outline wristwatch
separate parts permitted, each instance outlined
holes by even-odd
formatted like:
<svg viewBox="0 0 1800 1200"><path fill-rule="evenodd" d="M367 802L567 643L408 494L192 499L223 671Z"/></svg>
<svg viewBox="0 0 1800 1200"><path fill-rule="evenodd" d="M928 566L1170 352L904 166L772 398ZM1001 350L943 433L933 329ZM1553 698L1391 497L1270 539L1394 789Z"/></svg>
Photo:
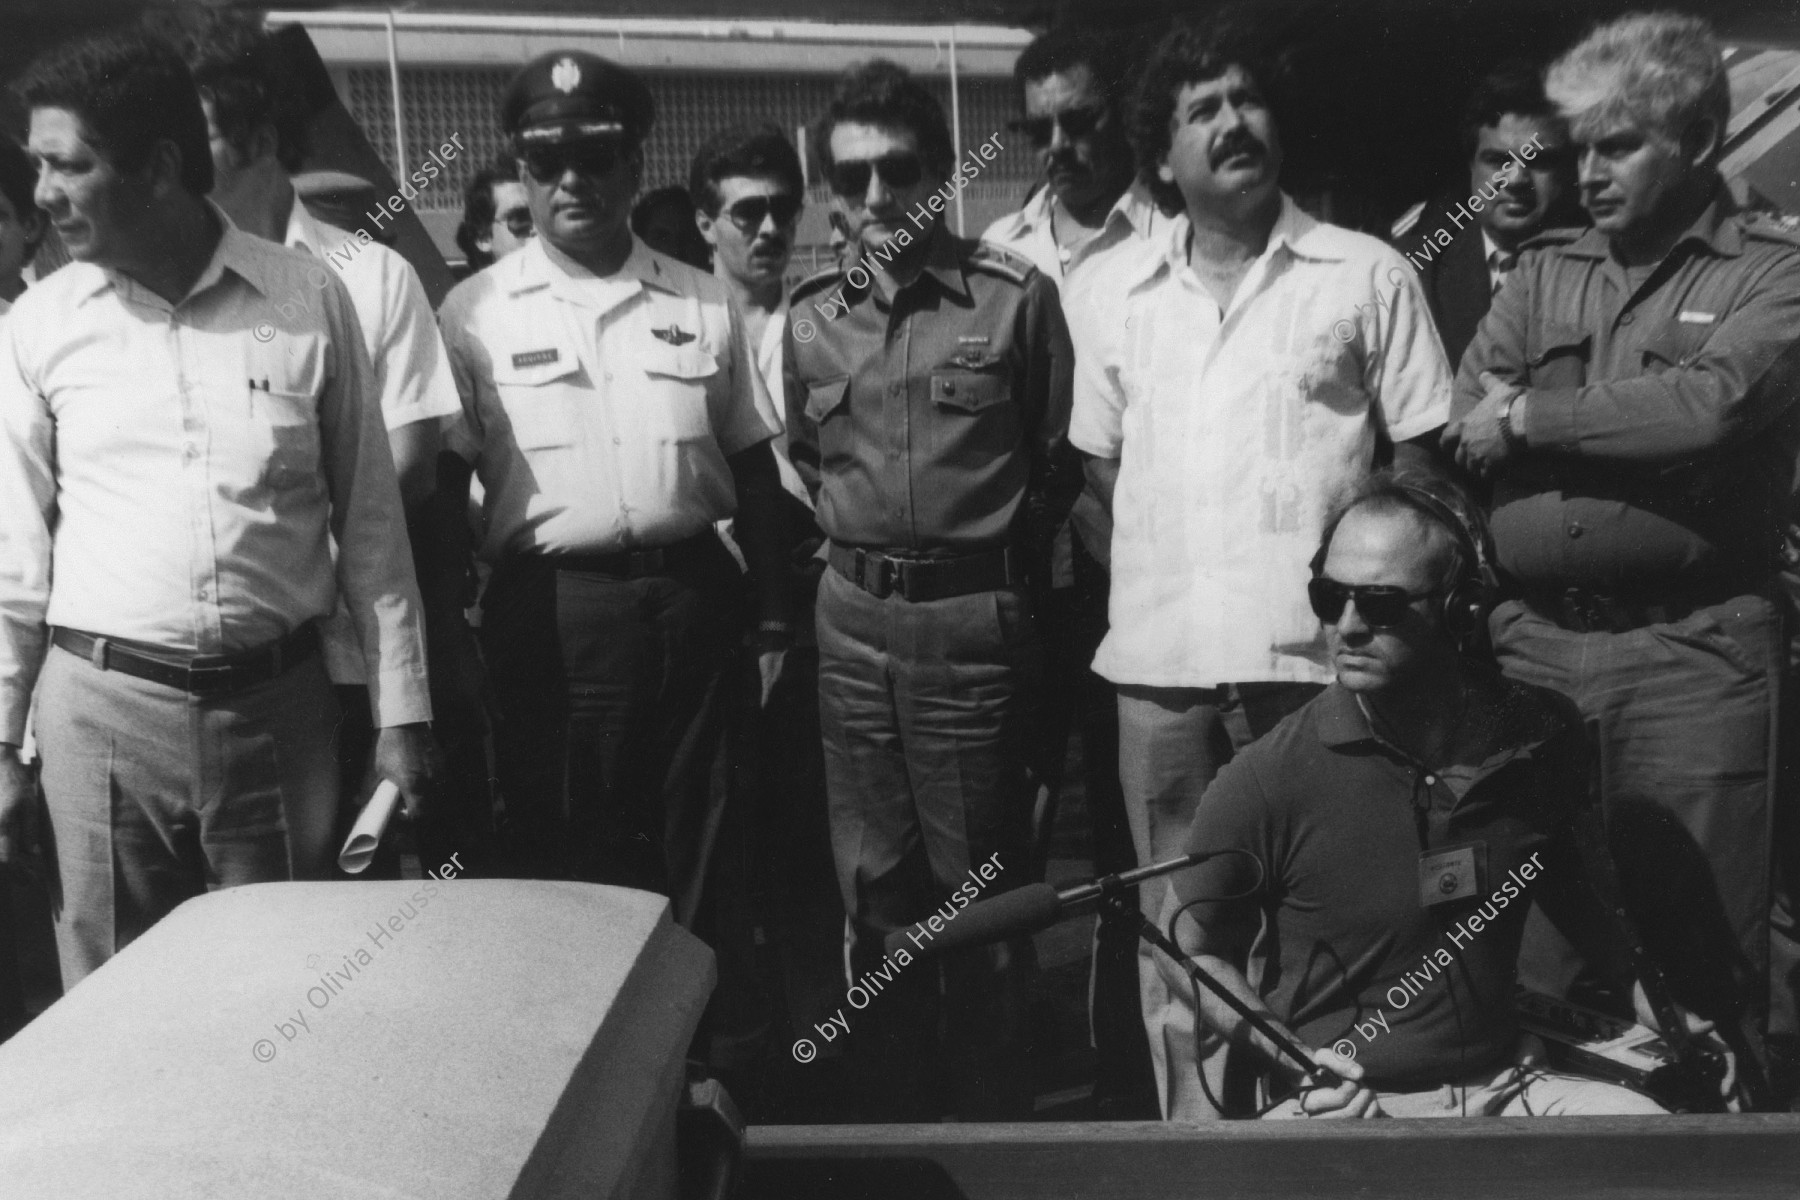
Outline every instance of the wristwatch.
<svg viewBox="0 0 1800 1200"><path fill-rule="evenodd" d="M1524 448L1524 440L1515 429L1512 419L1512 413L1514 406L1525 393L1521 391L1515 391L1508 399L1499 412L1497 422L1500 433L1509 451L1516 451Z"/></svg>

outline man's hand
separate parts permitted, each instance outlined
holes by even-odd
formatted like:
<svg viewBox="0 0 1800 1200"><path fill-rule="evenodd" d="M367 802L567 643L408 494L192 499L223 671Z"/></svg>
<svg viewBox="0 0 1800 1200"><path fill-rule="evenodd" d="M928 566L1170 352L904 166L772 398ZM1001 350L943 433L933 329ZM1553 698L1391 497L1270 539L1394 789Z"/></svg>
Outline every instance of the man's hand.
<svg viewBox="0 0 1800 1200"><path fill-rule="evenodd" d="M400 789L409 816L417 820L428 808L441 774L441 762L428 725L418 723L381 728L378 732L373 761L375 777L393 781Z"/></svg>
<svg viewBox="0 0 1800 1200"><path fill-rule="evenodd" d="M20 760L17 746L0 745L0 863L35 869L38 844L36 825L36 788L34 774Z"/></svg>
<svg viewBox="0 0 1800 1200"><path fill-rule="evenodd" d="M1365 1070L1353 1060L1342 1056L1330 1049L1323 1048L1313 1051L1312 1060L1343 1080L1334 1087L1306 1087L1299 1095L1299 1116L1330 1119L1375 1118L1385 1116L1373 1091L1360 1084Z"/></svg>
<svg viewBox="0 0 1800 1200"><path fill-rule="evenodd" d="M1638 1022L1648 1028L1661 1032L1661 1026L1649 1001L1641 981L1634 981L1632 993L1634 1013ZM1724 1056L1726 1070L1720 1085L1720 1095L1729 1102L1734 1102L1737 1079L1735 1054L1712 1039L1708 1039L1709 1045ZM1698 1037L1713 1033L1716 1027L1713 1022L1687 1010L1678 1004L1674 1004L1675 1014L1684 1024L1690 1035Z"/></svg>
<svg viewBox="0 0 1800 1200"><path fill-rule="evenodd" d="M1441 444L1444 452L1453 456L1459 465L1478 477L1487 477L1513 454L1513 449L1501 432L1499 418L1506 405L1526 390L1514 384L1503 381L1490 372L1483 372L1478 380L1486 390L1482 401L1466 415L1448 426L1443 433Z"/></svg>

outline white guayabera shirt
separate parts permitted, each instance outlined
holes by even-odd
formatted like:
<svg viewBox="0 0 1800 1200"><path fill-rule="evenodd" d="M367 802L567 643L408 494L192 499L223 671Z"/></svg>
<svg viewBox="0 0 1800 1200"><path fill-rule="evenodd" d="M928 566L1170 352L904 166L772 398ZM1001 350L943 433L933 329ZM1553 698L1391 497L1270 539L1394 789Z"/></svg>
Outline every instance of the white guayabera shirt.
<svg viewBox="0 0 1800 1200"><path fill-rule="evenodd" d="M1121 462L1113 512L1111 626L1093 668L1116 684L1198 688L1242 682L1329 682L1322 632L1304 594L1309 565L1332 499L1371 470L1378 435L1401 443L1446 422L1453 378L1415 273L1397 253L1372 237L1316 221L1285 197L1267 245L1224 313L1188 265L1189 224L1184 216L1140 251L1106 260L1084 281L1081 302L1109 319L1085 323L1078 341L1071 439L1081 451Z"/></svg>

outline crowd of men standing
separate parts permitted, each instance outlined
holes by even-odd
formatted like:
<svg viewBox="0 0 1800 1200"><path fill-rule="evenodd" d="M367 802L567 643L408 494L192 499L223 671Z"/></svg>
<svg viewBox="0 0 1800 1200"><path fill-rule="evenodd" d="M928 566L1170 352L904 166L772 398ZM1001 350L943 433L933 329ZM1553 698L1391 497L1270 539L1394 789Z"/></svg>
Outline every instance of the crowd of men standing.
<svg viewBox="0 0 1800 1200"><path fill-rule="evenodd" d="M1438 927L1572 830L1584 797L1596 797L1627 905L1680 1010L1722 1037L1759 1103L1785 1104L1800 1047L1781 684L1793 671L1786 535L1800 434L1800 236L1737 207L1717 170L1730 92L1705 22L1658 14L1603 25L1551 64L1503 63L1475 89L1464 125L1469 182L1403 216L1390 243L1313 219L1281 187L1285 79L1254 29L1231 18L1178 24L1150 50L1088 30L1047 33L1018 58L1019 127L1042 158L1045 184L977 241L954 237L932 200L953 177L951 131L931 91L891 62L849 70L810 135L845 241L839 263L790 289L784 278L805 193L799 151L771 124L721 130L697 154L688 188L712 273L653 250L629 226L656 106L635 74L583 50L547 53L518 72L498 114L512 154L476 178L460 243L485 260L435 314L403 258L309 214L291 182L306 149L267 38L253 30L107 35L54 50L13 87L31 117L26 152L0 156L0 298L14 244L52 223L75 262L26 289L0 325L0 862L48 858L64 981L71 986L183 900L213 886L328 875L334 838L377 776L400 785L428 860L460 853L480 872L654 888L720 952L722 985L706 1030L718 1066L757 1071L986 861L1013 887L1042 874L1045 807L1078 727L1098 872L1229 845L1261 864L1233 912L1190 873L1141 885L1140 909L1158 923L1201 905L1183 940L1343 1083L1262 1096L1280 1115L1370 1115L1457 1088L1456 1111L1656 1111L1640 1098L1551 1076L1517 1046L1512 981L1629 1013L1637 977L1559 918L1567 904L1512 910L1469 968L1454 1022L1402 1024L1364 1066L1324 1049ZM1032 1113L1032 944L1023 935L901 970L842 1045L864 1119L1019 1119ZM1098 925L1090 996L1099 1112L1205 1119L1233 1111L1232 1050L1264 1049L1115 920ZM1405 845L1312 839L1395 783ZM759 1007L743 892L781 965L778 1012ZM1317 905L1307 889L1326 876L1398 902L1379 913ZM1306 769L1347 789L1341 809L1316 813L1284 775Z"/></svg>

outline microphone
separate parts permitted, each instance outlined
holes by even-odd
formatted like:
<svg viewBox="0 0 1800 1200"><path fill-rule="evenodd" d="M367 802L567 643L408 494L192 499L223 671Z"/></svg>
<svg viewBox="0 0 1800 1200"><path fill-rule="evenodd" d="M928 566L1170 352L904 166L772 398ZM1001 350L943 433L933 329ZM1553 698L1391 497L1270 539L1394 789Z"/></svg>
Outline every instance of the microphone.
<svg viewBox="0 0 1800 1200"><path fill-rule="evenodd" d="M1100 878L1059 891L1044 882L1030 884L969 905L946 916L936 916L939 928L933 929L927 921L890 934L884 942L887 954L901 949L916 957L928 957L1027 934L1054 924L1071 909L1106 894L1222 855L1245 853L1236 849L1215 853L1196 853Z"/></svg>

